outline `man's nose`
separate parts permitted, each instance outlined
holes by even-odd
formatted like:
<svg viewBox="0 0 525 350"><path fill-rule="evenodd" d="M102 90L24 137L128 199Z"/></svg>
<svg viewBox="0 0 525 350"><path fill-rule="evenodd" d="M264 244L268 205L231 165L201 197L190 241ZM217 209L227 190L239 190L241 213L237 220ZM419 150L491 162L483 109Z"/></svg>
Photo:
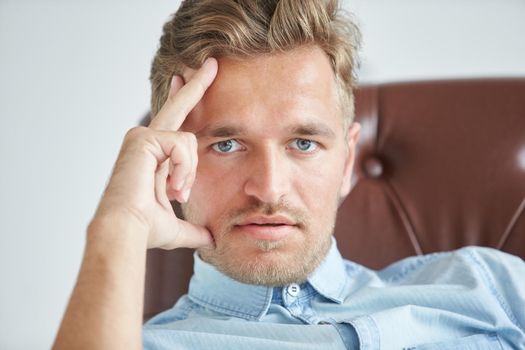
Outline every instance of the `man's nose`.
<svg viewBox="0 0 525 350"><path fill-rule="evenodd" d="M281 198L288 192L290 182L289 165L286 160L286 155L279 150L268 147L268 148L254 156L247 171L247 179L245 183L244 190L247 195L255 197L263 203L278 203Z"/></svg>

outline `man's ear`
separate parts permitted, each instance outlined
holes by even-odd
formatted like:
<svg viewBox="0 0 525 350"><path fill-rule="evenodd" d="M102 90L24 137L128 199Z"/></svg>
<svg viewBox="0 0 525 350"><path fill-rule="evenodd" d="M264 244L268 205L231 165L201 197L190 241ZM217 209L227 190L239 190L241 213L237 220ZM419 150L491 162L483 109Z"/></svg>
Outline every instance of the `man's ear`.
<svg viewBox="0 0 525 350"><path fill-rule="evenodd" d="M346 157L343 172L343 178L340 193L341 202L347 196L350 191L351 187L351 178L353 170L353 166L355 161L356 146L359 140L360 132L361 127L359 123L354 122L348 127L347 136L345 141L346 153Z"/></svg>

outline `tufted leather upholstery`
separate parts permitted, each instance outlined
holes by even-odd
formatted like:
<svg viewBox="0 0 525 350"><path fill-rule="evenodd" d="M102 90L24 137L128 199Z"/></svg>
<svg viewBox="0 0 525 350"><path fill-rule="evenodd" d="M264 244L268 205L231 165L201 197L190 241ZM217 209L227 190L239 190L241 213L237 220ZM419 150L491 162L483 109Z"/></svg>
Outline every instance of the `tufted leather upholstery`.
<svg viewBox="0 0 525 350"><path fill-rule="evenodd" d="M494 247L525 258L525 80L484 80L407 83L365 87L357 91L356 115L362 126L361 142L354 172L354 187L340 209L337 225L336 236L345 256L370 267L379 268L406 256L453 249L468 245L480 245Z"/></svg>
<svg viewBox="0 0 525 350"><path fill-rule="evenodd" d="M478 79L478 80L401 83L362 87L356 91L356 120L362 124L361 138L356 156L352 190L340 208L335 233L341 253L347 258L373 268L381 268L399 259L413 255L453 249L468 245L479 245L493 247L525 258L525 79ZM192 251L187 248L169 252L154 250L148 251L145 304L145 319L170 306L185 292L192 272Z"/></svg>

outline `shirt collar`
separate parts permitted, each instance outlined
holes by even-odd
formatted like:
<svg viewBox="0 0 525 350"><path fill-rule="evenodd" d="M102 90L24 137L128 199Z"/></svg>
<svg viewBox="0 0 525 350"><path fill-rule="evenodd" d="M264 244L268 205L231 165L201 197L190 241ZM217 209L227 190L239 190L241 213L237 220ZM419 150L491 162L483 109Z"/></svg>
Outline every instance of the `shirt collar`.
<svg viewBox="0 0 525 350"><path fill-rule="evenodd" d="M270 287L241 283L231 278L219 271L212 265L205 262L194 252L194 273L190 281L189 290L189 298L201 305L220 313L252 320L261 319L269 309L271 303L274 288ZM347 282L347 277L343 260L337 248L335 238L332 237L332 243L329 251L321 263L307 280L317 293L336 303L342 303L344 297L343 293Z"/></svg>
<svg viewBox="0 0 525 350"><path fill-rule="evenodd" d="M344 261L337 247L336 239L332 236L332 243L329 251L321 263L307 280L313 288L321 295L337 303L342 303L344 300L344 294L347 283L347 275Z"/></svg>

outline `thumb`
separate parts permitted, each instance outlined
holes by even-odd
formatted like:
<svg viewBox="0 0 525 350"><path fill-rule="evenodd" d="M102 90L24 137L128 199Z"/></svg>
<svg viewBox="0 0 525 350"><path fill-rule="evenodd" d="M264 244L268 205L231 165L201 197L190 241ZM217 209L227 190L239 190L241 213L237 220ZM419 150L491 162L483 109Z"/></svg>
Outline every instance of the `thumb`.
<svg viewBox="0 0 525 350"><path fill-rule="evenodd" d="M164 232L172 232L170 236L162 240L167 243L157 245L160 249L170 250L178 248L186 248L215 247L215 243L212 235L209 230L202 226L193 224L175 217L172 217L170 225L162 226L171 228L163 231Z"/></svg>
<svg viewBox="0 0 525 350"><path fill-rule="evenodd" d="M206 228L204 226L196 225L186 221L178 219L180 227L179 236L177 239L181 247L196 248L204 247L206 246L215 248L215 242L213 237L210 231Z"/></svg>

